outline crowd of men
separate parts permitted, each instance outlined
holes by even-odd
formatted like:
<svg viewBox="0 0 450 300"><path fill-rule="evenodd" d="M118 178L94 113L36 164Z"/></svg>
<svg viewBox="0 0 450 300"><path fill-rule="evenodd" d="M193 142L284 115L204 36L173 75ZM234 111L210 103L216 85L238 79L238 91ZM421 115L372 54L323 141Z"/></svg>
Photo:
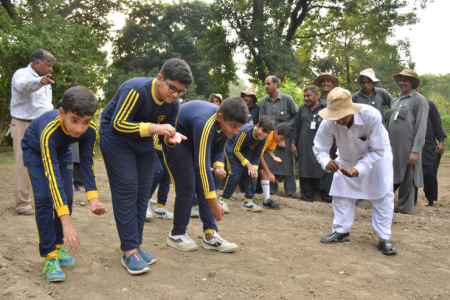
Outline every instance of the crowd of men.
<svg viewBox="0 0 450 300"><path fill-rule="evenodd" d="M229 213L228 202L240 179L240 189L246 193L241 209L259 213L264 208L280 209L280 205L269 197L278 193L278 177L283 175L285 192L290 199L297 193L295 168L297 164L302 201L313 202L318 196L323 203L333 203L334 217L332 234L321 239L323 243L348 242L356 204L363 199L372 201L374 229L379 238L379 248L385 254L396 254L398 249L390 242L392 217L394 210L394 192L399 189L398 212L407 214L412 212L417 201L418 188L423 188L430 207L438 198L437 172L446 139L436 105L417 92L421 80L413 70L407 69L393 76L400 90L395 100L386 90L377 87L379 81L372 69L363 70L354 81L362 88L354 94L340 87L339 78L325 72L304 89L304 104L298 108L291 96L279 91L281 81L275 76L268 76L264 82L267 94L258 105L255 89L250 87L241 92L240 97L225 99L219 94L211 94L208 103L197 101L181 106L179 100L193 80L189 66L183 60L171 59L165 63L157 77L132 79L123 84L106 108L101 124L101 145L110 181L116 221L124 253L122 262L131 274L145 273L156 259L141 246L146 206L148 218L153 216L174 219L174 225L166 244L183 251L193 251L198 247L186 232L189 216L202 218L205 233L203 248L224 252L234 252L238 247L218 236L215 221L220 221L225 213ZM39 49L33 53L28 66L17 71L12 78L11 125L15 162L16 212L31 216L36 212L31 206L29 174L35 182L46 182L40 174L45 168L46 176L57 176L48 157L42 153L44 164L35 170L25 168L22 149L32 153L51 150L45 141L57 128L61 129L58 147L68 147L68 142L80 142L85 151L77 158L82 179L88 179L86 189L93 214L106 214L106 207L98 201L92 157L87 159L86 149L94 147L97 127L89 124L98 102L91 91L82 87L69 87L58 113L53 110L51 85L55 83L50 77L55 59L47 50ZM46 259L73 266L74 260L61 250L62 232L57 233L57 244L51 237L45 251L40 249ZM178 186L175 192L190 196L186 203L177 202L173 215L165 207L170 179ZM63 205L60 183L49 177L50 189L60 201L54 208L63 221L71 210ZM159 184L157 207L153 211L147 201ZM219 201L215 192L219 179L226 179L224 193ZM252 199L259 186L264 194L263 207ZM45 270L57 280L65 277L46 264ZM84 117L84 131L68 130L76 127L77 117ZM83 101L89 104L91 113L77 115ZM180 166L191 171L191 175L170 172ZM51 222L40 215L38 230L48 231L39 225ZM76 179L74 191L85 191L84 187ZM41 150L33 130L41 134ZM133 168L124 156L137 160ZM78 104L72 112L68 100ZM224 169L224 152L228 166L228 175ZM131 185L139 180L142 184L136 189ZM71 237L77 241L78 237L74 228ZM130 178L137 179L120 188ZM34 119L32 130L25 130ZM34 163L26 156L28 167ZM171 124L178 122L176 130Z"/></svg>

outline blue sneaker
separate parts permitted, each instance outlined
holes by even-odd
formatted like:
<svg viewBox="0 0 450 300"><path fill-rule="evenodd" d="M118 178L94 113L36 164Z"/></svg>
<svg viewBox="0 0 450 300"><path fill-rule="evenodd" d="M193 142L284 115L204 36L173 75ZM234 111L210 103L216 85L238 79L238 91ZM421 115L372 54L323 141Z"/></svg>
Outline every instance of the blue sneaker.
<svg viewBox="0 0 450 300"><path fill-rule="evenodd" d="M45 274L48 281L64 281L65 279L65 274L61 269L59 261L56 257L47 261L46 262L44 267L43 274Z"/></svg>
<svg viewBox="0 0 450 300"><path fill-rule="evenodd" d="M156 260L155 256L150 253L141 246L140 245L137 249L138 252L143 259L150 265L156 262L157 258Z"/></svg>
<svg viewBox="0 0 450 300"><path fill-rule="evenodd" d="M62 248L57 249L57 250L59 257L60 266L62 267L69 268L74 266L75 264L75 259L68 254L67 250L66 250Z"/></svg>
<svg viewBox="0 0 450 300"><path fill-rule="evenodd" d="M271 199L267 199L269 200L264 200L263 205L265 207L273 209L280 209L281 207L281 205L273 200Z"/></svg>
<svg viewBox="0 0 450 300"><path fill-rule="evenodd" d="M150 267L148 263L142 258L138 252L134 253L127 258L126 258L124 254L121 260L123 266L127 268L128 272L133 275L144 273L150 271Z"/></svg>

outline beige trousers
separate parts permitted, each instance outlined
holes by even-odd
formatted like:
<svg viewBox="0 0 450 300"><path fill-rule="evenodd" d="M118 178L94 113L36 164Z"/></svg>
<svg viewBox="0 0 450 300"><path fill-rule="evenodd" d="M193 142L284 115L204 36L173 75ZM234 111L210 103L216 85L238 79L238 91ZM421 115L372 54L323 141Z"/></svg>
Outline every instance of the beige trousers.
<svg viewBox="0 0 450 300"><path fill-rule="evenodd" d="M14 182L15 192L15 196L16 204L15 209L18 213L22 213L28 209L32 209L31 202L31 189L28 174L24 166L22 149L21 146L21 142L24 135L25 130L31 122L27 121L20 120L13 117L11 123L11 136L13 140L13 145L15 164Z"/></svg>

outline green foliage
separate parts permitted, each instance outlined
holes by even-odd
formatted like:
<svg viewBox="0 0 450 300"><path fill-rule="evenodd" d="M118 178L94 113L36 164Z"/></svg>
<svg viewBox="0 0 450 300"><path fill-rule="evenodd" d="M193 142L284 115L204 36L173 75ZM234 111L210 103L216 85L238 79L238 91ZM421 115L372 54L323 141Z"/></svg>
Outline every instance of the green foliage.
<svg viewBox="0 0 450 300"><path fill-rule="evenodd" d="M441 115L444 114L450 115L450 97L449 99L450 92L450 73L444 75L424 74L419 76L420 80L419 92L427 98L435 103Z"/></svg>
<svg viewBox="0 0 450 300"><path fill-rule="evenodd" d="M280 85L279 91L286 94L291 96L297 107L299 107L304 103L303 98L303 91L301 91L297 84L289 78L285 78L285 79ZM261 100L268 95L266 91L263 83L258 83L260 84L255 85L256 92L258 100L257 104L260 104Z"/></svg>
<svg viewBox="0 0 450 300"><path fill-rule="evenodd" d="M171 5L153 1L143 4L138 4L129 15L124 28L120 31L113 45L113 66L119 75L114 74L108 79L107 88L107 98L111 98L111 90L117 90L119 82L118 77L126 77L131 78L137 74L145 74L147 70L160 69L165 61L171 58L176 57L183 59L190 65L196 84L195 94L192 87L184 98L196 96L198 98L206 98L212 93L219 93L226 97L228 96L228 83L235 80L236 69L232 55L235 45L227 41L227 34L224 28L220 26L213 20L208 4L200 1L187 2L179 1Z"/></svg>
<svg viewBox="0 0 450 300"><path fill-rule="evenodd" d="M247 88L243 79L238 78L236 82L235 83L231 82L230 81L229 88L229 93L230 97L240 97L242 91L243 91Z"/></svg>
<svg viewBox="0 0 450 300"><path fill-rule="evenodd" d="M11 95L11 78L15 71L28 65L30 55L39 48L45 49L52 53L56 59L53 69L52 78L56 83L52 85L54 105L61 98L69 83L76 82L91 89L95 92L102 86L106 71L106 53L100 50L103 44L101 40L94 35L89 27L72 23L58 15L50 13L53 6L49 5L61 2L55 0L40 8L45 12L45 18L40 17L32 18L34 14L33 7L26 1L23 6L16 6L16 17L12 20L3 8L0 8L0 107L0 120L3 125L8 118ZM28 21L33 18L33 22Z"/></svg>

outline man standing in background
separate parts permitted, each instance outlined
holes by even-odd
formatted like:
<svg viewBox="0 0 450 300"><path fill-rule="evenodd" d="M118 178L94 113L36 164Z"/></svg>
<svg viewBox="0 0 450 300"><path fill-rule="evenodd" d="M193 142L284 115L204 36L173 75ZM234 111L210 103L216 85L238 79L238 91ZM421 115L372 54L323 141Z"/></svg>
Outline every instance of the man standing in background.
<svg viewBox="0 0 450 300"><path fill-rule="evenodd" d="M262 99L260 106L260 116L265 115L272 117L276 120L276 124L286 122L293 126L298 109L291 96L278 91L279 85L279 79L274 76L268 76L265 80L265 88L268 95ZM281 175L285 178L284 183L285 191L289 198L292 198L292 195L296 193L295 170L295 158L290 149L291 140L289 139L285 141L285 147L278 145L274 151L274 155L283 161L280 163L275 162L272 158L265 154L265 160L269 169L276 176ZM272 194L276 194L278 190L278 179L276 182L270 184Z"/></svg>
<svg viewBox="0 0 450 300"><path fill-rule="evenodd" d="M27 128L31 121L43 114L53 109L52 100L52 91L51 84L56 83L50 77L53 70L53 65L56 59L50 52L42 49L38 49L30 56L30 64L25 68L17 70L13 76L11 82L11 95L10 114L12 118L11 123L11 136L13 140L13 145L15 164L14 184L16 205L15 209L19 214L28 215L33 215L34 211L31 205L31 201L30 194L31 190L28 176L23 161L22 155L21 141Z"/></svg>

